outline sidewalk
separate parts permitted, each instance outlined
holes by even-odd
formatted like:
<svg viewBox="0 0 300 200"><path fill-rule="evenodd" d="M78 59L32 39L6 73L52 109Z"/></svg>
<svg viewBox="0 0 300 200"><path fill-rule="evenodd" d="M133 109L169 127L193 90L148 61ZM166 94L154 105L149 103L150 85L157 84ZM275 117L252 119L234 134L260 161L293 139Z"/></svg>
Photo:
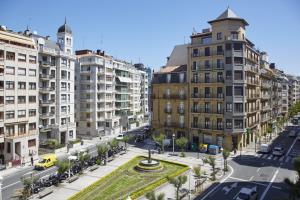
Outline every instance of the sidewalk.
<svg viewBox="0 0 300 200"><path fill-rule="evenodd" d="M54 187L54 192L47 196L42 199L46 200L67 199L84 188L90 185L101 178L105 176L134 157L140 155L148 156L148 151L137 148L130 146L127 153L123 155L118 156L117 158L110 162L105 166L101 166L93 172L87 172L80 176L79 180L77 180L71 183L63 183L58 187ZM206 171L206 175L211 173L211 168L208 164L204 164L201 159L194 158L188 157L170 156L169 154L153 154L152 157L158 159L166 160L183 163L191 167L191 168L195 165L201 164L202 171ZM175 197L175 188L167 183L156 189L156 193L163 191L165 194L166 199ZM187 189L189 188L194 189L195 180L191 170L185 173L188 177L188 181L183 188ZM219 164L223 162L217 161L217 167L223 168ZM138 199L144 200L146 197L141 197ZM183 199L188 199L188 196L185 198Z"/></svg>

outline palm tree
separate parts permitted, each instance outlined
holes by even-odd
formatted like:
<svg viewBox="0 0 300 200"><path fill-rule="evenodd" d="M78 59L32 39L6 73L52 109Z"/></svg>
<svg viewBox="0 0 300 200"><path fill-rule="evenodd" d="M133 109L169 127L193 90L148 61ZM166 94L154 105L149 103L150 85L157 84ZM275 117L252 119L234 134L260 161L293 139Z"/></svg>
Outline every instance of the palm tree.
<svg viewBox="0 0 300 200"><path fill-rule="evenodd" d="M114 138L110 143L109 141L109 145L111 149L111 150L115 150L116 146L117 148L119 144L119 141ZM113 152L113 156L116 156L114 154Z"/></svg>
<svg viewBox="0 0 300 200"><path fill-rule="evenodd" d="M293 181L287 178L284 179L284 181L289 187L289 200L295 200L300 197L300 166L300 157L297 157L294 161L293 165L298 175L297 178L297 180Z"/></svg>
<svg viewBox="0 0 300 200"><path fill-rule="evenodd" d="M176 191L176 200L180 200L181 199L179 193L180 189L183 185L184 184L187 182L187 176L185 175L181 175L176 178L169 178L169 183L173 185L175 187Z"/></svg>
<svg viewBox="0 0 300 200"><path fill-rule="evenodd" d="M202 172L201 171L201 166L200 165L198 166L193 166L193 169L194 175L196 179L200 179L201 177Z"/></svg>
<svg viewBox="0 0 300 200"><path fill-rule="evenodd" d="M165 194L163 193L158 194L158 196L155 195L154 191L149 191L151 192L146 193L146 195L145 195L148 200L164 200L165 198Z"/></svg>
<svg viewBox="0 0 300 200"><path fill-rule="evenodd" d="M60 175L67 171L68 170L70 166L68 161L64 160L60 160L62 161L58 161L56 165L58 167L57 171L58 175Z"/></svg>
<svg viewBox="0 0 300 200"><path fill-rule="evenodd" d="M104 161L104 165L106 165L106 154L108 150L108 146L105 144L101 144L103 145L97 145L97 150L98 156L100 160L100 164L102 161L103 159Z"/></svg>
<svg viewBox="0 0 300 200"><path fill-rule="evenodd" d="M185 156L184 151L185 148L188 142L188 139L185 137L181 137L178 139L176 139L176 144L181 150L181 156L184 157Z"/></svg>
<svg viewBox="0 0 300 200"><path fill-rule="evenodd" d="M212 181L216 180L216 172L217 174L216 170L215 166L216 168L216 159L215 157L210 155L211 156L207 156L205 160L204 161L204 162L209 164L212 168L211 180L214 180Z"/></svg>
<svg viewBox="0 0 300 200"><path fill-rule="evenodd" d="M227 170L228 172L227 159L229 157L230 153L231 152L226 149L224 149L222 153L224 161L224 175Z"/></svg>
<svg viewBox="0 0 300 200"><path fill-rule="evenodd" d="M153 139L154 141L160 144L162 152L164 153L164 143L165 135L164 134L160 134L156 136L154 134Z"/></svg>

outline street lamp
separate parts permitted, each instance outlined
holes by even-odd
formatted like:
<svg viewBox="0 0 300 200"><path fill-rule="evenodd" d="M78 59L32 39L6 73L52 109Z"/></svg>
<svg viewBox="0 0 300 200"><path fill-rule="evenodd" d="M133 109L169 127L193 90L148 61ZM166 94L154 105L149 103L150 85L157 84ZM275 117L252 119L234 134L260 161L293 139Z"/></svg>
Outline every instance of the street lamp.
<svg viewBox="0 0 300 200"><path fill-rule="evenodd" d="M2 184L3 178L4 177L0 176L0 200L2 200Z"/></svg>
<svg viewBox="0 0 300 200"><path fill-rule="evenodd" d="M174 145L175 135L174 132L172 136L173 142L173 156L174 154Z"/></svg>
<svg viewBox="0 0 300 200"><path fill-rule="evenodd" d="M189 189L188 194L189 200L191 199L191 167L189 170Z"/></svg>

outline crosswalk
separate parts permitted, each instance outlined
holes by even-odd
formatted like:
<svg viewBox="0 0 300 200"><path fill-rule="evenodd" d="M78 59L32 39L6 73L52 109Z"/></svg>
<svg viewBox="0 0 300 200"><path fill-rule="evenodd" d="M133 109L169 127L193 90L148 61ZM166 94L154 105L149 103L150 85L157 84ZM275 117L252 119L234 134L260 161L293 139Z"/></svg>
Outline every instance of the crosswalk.
<svg viewBox="0 0 300 200"><path fill-rule="evenodd" d="M279 157L280 156L275 156L271 154L255 154L254 156L259 159L263 159L271 161L271 160L276 161L287 163L293 163L293 162L295 158L296 157L286 156L287 155L283 156Z"/></svg>

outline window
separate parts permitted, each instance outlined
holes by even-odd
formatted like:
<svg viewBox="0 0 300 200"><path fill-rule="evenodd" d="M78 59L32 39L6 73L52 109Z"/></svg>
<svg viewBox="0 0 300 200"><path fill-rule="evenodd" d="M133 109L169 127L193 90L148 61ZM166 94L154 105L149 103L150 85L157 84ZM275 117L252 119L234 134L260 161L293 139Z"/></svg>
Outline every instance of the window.
<svg viewBox="0 0 300 200"><path fill-rule="evenodd" d="M232 120L230 119L226 119L226 129L232 129Z"/></svg>
<svg viewBox="0 0 300 200"><path fill-rule="evenodd" d="M18 89L25 90L26 88L26 82L18 82Z"/></svg>
<svg viewBox="0 0 300 200"><path fill-rule="evenodd" d="M232 71L227 70L226 73L226 78L227 80L231 80L232 78Z"/></svg>
<svg viewBox="0 0 300 200"><path fill-rule="evenodd" d="M237 96L243 96L243 87L241 86L235 86L234 89L234 95Z"/></svg>
<svg viewBox="0 0 300 200"><path fill-rule="evenodd" d="M223 55L223 46L217 46L217 55Z"/></svg>
<svg viewBox="0 0 300 200"><path fill-rule="evenodd" d="M237 64L243 64L243 58L241 57L234 57L234 63Z"/></svg>
<svg viewBox="0 0 300 200"><path fill-rule="evenodd" d="M7 90L11 90L15 89L15 82L11 81L6 81L6 88Z"/></svg>
<svg viewBox="0 0 300 200"><path fill-rule="evenodd" d="M7 153L11 153L11 143L7 143ZM13 132L12 135L14 134ZM9 136L9 133L8 134Z"/></svg>
<svg viewBox="0 0 300 200"><path fill-rule="evenodd" d="M29 69L29 73L28 71L29 75L30 76L34 76L35 78L36 74L36 70L34 69Z"/></svg>
<svg viewBox="0 0 300 200"><path fill-rule="evenodd" d="M36 130L36 123L29 123L29 130Z"/></svg>
<svg viewBox="0 0 300 200"><path fill-rule="evenodd" d="M225 45L225 49L228 51L231 51L232 49L232 47L230 43L228 43Z"/></svg>
<svg viewBox="0 0 300 200"><path fill-rule="evenodd" d="M15 134L15 130L14 125L9 125L11 126L6 126L6 131L8 135L9 136L13 136ZM11 143L6 143L9 144Z"/></svg>
<svg viewBox="0 0 300 200"><path fill-rule="evenodd" d="M193 57L195 57L199 56L199 52L198 49L193 49Z"/></svg>
<svg viewBox="0 0 300 200"><path fill-rule="evenodd" d="M33 82L29 82L29 90L36 90L36 83Z"/></svg>
<svg viewBox="0 0 300 200"><path fill-rule="evenodd" d="M65 82L61 82L61 89L62 91L66 91L67 89L67 83Z"/></svg>
<svg viewBox="0 0 300 200"><path fill-rule="evenodd" d="M205 68L210 68L210 64L209 60L205 60Z"/></svg>
<svg viewBox="0 0 300 200"><path fill-rule="evenodd" d="M63 70L61 72L61 77L62 79L66 79L67 77L67 71Z"/></svg>
<svg viewBox="0 0 300 200"><path fill-rule="evenodd" d="M237 51L242 51L243 49L243 44L241 43L234 43L233 46L234 50Z"/></svg>
<svg viewBox="0 0 300 200"><path fill-rule="evenodd" d="M67 119L65 118L61 118L61 125L65 125L67 123Z"/></svg>
<svg viewBox="0 0 300 200"><path fill-rule="evenodd" d="M205 73L205 83L209 83L210 81L210 73Z"/></svg>
<svg viewBox="0 0 300 200"><path fill-rule="evenodd" d="M201 37L202 44L210 44L212 40L212 38L210 37L203 37L202 39Z"/></svg>
<svg viewBox="0 0 300 200"><path fill-rule="evenodd" d="M205 56L210 56L210 47L205 47Z"/></svg>
<svg viewBox="0 0 300 200"><path fill-rule="evenodd" d="M16 53L12 52L7 51L6 54L6 60L10 60L14 61L15 59L15 54Z"/></svg>
<svg viewBox="0 0 300 200"><path fill-rule="evenodd" d="M61 96L61 100L62 102L66 102L67 101L67 97L66 94L62 94Z"/></svg>
<svg viewBox="0 0 300 200"><path fill-rule="evenodd" d="M19 124L18 127L18 134L25 134L26 132L26 124Z"/></svg>
<svg viewBox="0 0 300 200"><path fill-rule="evenodd" d="M210 98L210 88L209 87L205 87L205 98Z"/></svg>
<svg viewBox="0 0 300 200"><path fill-rule="evenodd" d="M232 96L232 86L226 86L226 96Z"/></svg>
<svg viewBox="0 0 300 200"><path fill-rule="evenodd" d="M36 139L30 139L32 140L28 140L28 147L35 147L36 145Z"/></svg>
<svg viewBox="0 0 300 200"><path fill-rule="evenodd" d="M232 103L226 103L226 112L232 112Z"/></svg>
<svg viewBox="0 0 300 200"><path fill-rule="evenodd" d="M234 128L237 129L243 129L243 120L241 119L235 119L234 122Z"/></svg>
<svg viewBox="0 0 300 200"><path fill-rule="evenodd" d="M231 32L231 39L233 40L237 40L238 38L238 33L236 32Z"/></svg>
<svg viewBox="0 0 300 200"><path fill-rule="evenodd" d="M65 65L67 65L67 59L63 58L62 60L62 64Z"/></svg>
<svg viewBox="0 0 300 200"><path fill-rule="evenodd" d="M6 111L6 119L12 119L16 116L15 115L14 111Z"/></svg>
<svg viewBox="0 0 300 200"><path fill-rule="evenodd" d="M205 118L205 127L206 129L210 128L210 118Z"/></svg>
<svg viewBox="0 0 300 200"><path fill-rule="evenodd" d="M26 96L18 96L18 103L21 104L25 104L26 102Z"/></svg>
<svg viewBox="0 0 300 200"><path fill-rule="evenodd" d="M197 70L197 65L196 61L193 61L192 71L193 70Z"/></svg>
<svg viewBox="0 0 300 200"><path fill-rule="evenodd" d="M23 54L19 53L18 56L18 61L21 62L26 62L26 54Z"/></svg>
<svg viewBox="0 0 300 200"><path fill-rule="evenodd" d="M222 38L222 33L220 32L218 33L217 34L217 40L221 40Z"/></svg>
<svg viewBox="0 0 300 200"><path fill-rule="evenodd" d="M36 56L30 55L29 56L29 63L35 64L36 62Z"/></svg>
<svg viewBox="0 0 300 200"><path fill-rule="evenodd" d="M29 116L36 116L36 109L29 109Z"/></svg>
<svg viewBox="0 0 300 200"><path fill-rule="evenodd" d="M6 103L9 104L14 104L14 101L15 97L13 96L8 96L4 97L6 98Z"/></svg>
<svg viewBox="0 0 300 200"><path fill-rule="evenodd" d="M232 57L226 57L225 59L225 63L228 64L232 64Z"/></svg>
<svg viewBox="0 0 300 200"><path fill-rule="evenodd" d="M243 71L237 70L235 70L234 73L234 80L243 80Z"/></svg>
<svg viewBox="0 0 300 200"><path fill-rule="evenodd" d="M15 68L10 66L6 66L6 74L9 74L14 75L15 73Z"/></svg>
<svg viewBox="0 0 300 200"><path fill-rule="evenodd" d="M29 96L29 103L36 103L36 96Z"/></svg>
<svg viewBox="0 0 300 200"><path fill-rule="evenodd" d="M65 106L61 106L61 113L67 113L67 107Z"/></svg>
<svg viewBox="0 0 300 200"><path fill-rule="evenodd" d="M86 125L88 127L90 127L90 122L87 122Z"/></svg>
<svg viewBox="0 0 300 200"><path fill-rule="evenodd" d="M18 75L25 76L26 74L26 69L24 68L18 68Z"/></svg>
<svg viewBox="0 0 300 200"><path fill-rule="evenodd" d="M26 110L18 110L18 118L26 117Z"/></svg>
<svg viewBox="0 0 300 200"><path fill-rule="evenodd" d="M234 112L240 113L243 112L243 103L235 103L234 106Z"/></svg>
<svg viewBox="0 0 300 200"><path fill-rule="evenodd" d="M73 130L70 130L69 133L69 137L73 138Z"/></svg>

